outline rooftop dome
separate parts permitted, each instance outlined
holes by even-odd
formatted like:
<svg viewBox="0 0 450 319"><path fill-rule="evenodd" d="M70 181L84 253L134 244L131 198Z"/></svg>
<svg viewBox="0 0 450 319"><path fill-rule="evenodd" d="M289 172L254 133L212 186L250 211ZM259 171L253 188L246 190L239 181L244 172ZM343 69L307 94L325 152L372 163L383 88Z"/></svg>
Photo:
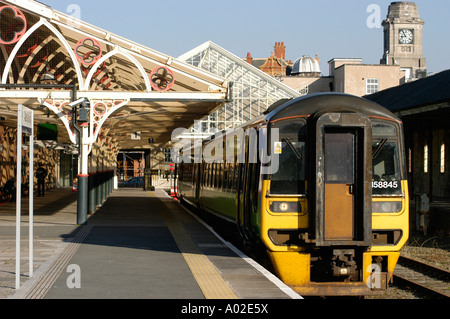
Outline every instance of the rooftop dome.
<svg viewBox="0 0 450 319"><path fill-rule="evenodd" d="M320 75L321 71L319 62L316 59L309 56L304 55L296 60L293 65L291 73L293 75Z"/></svg>

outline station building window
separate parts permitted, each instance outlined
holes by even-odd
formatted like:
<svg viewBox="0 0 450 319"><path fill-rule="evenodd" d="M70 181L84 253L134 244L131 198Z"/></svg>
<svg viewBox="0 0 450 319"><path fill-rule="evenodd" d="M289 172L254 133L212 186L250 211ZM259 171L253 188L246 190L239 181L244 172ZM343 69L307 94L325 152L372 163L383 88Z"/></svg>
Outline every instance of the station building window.
<svg viewBox="0 0 450 319"><path fill-rule="evenodd" d="M366 94L370 94L375 93L379 91L379 79L375 79L374 78L370 79L366 79Z"/></svg>
<svg viewBox="0 0 450 319"><path fill-rule="evenodd" d="M171 150L170 148L166 148L165 150L164 148L164 162L169 163L167 162L172 162L171 154Z"/></svg>
<svg viewBox="0 0 450 319"><path fill-rule="evenodd" d="M428 173L429 154L428 145L425 145L424 148L424 173Z"/></svg>
<svg viewBox="0 0 450 319"><path fill-rule="evenodd" d="M408 150L408 172L411 173L412 173L412 150L410 147Z"/></svg>

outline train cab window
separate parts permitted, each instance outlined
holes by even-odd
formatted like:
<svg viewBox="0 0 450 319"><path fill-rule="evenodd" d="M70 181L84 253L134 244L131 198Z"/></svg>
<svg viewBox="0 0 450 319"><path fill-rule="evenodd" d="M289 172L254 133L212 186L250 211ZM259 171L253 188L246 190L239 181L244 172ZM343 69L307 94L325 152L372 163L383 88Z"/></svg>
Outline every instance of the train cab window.
<svg viewBox="0 0 450 319"><path fill-rule="evenodd" d="M400 168L399 141L397 132L397 128L393 125L384 123L377 123L373 125L373 143L372 147L373 167L373 175L372 190L374 195L398 195L402 194L401 185L402 176Z"/></svg>
<svg viewBox="0 0 450 319"><path fill-rule="evenodd" d="M306 136L306 127L304 122L296 120L298 121L285 121L274 123L273 128L279 128L279 134L282 145L281 153L279 156L279 168L277 172L271 175L271 185L270 194L284 194L288 195L297 194L305 194L305 176L306 152L305 148Z"/></svg>

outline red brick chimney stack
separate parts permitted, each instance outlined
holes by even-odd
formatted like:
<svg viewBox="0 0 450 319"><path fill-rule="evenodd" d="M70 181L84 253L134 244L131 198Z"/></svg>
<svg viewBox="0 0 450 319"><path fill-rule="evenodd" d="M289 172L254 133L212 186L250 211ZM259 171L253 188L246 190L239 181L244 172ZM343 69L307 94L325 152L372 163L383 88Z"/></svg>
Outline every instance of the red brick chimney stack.
<svg viewBox="0 0 450 319"><path fill-rule="evenodd" d="M248 52L247 55L246 61L250 64L252 65L252 60L253 60L250 52Z"/></svg>
<svg viewBox="0 0 450 319"><path fill-rule="evenodd" d="M274 47L275 57L278 58L285 60L285 50L286 48L284 42L276 42Z"/></svg>

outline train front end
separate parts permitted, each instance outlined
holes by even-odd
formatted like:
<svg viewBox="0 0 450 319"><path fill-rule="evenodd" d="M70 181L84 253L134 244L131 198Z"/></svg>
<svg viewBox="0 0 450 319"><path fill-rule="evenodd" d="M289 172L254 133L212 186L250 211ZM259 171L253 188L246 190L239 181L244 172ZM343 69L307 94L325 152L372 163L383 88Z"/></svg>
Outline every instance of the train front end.
<svg viewBox="0 0 450 319"><path fill-rule="evenodd" d="M272 155L278 156L279 168L276 172L264 176L261 189L261 217L260 226L261 236L277 274L284 282L303 295L369 295L379 293L386 289L391 278L401 250L408 238L408 193L404 159L402 123L388 111L363 99L342 95L331 96L325 95L294 102L269 119L269 131L276 128L280 137Z"/></svg>

